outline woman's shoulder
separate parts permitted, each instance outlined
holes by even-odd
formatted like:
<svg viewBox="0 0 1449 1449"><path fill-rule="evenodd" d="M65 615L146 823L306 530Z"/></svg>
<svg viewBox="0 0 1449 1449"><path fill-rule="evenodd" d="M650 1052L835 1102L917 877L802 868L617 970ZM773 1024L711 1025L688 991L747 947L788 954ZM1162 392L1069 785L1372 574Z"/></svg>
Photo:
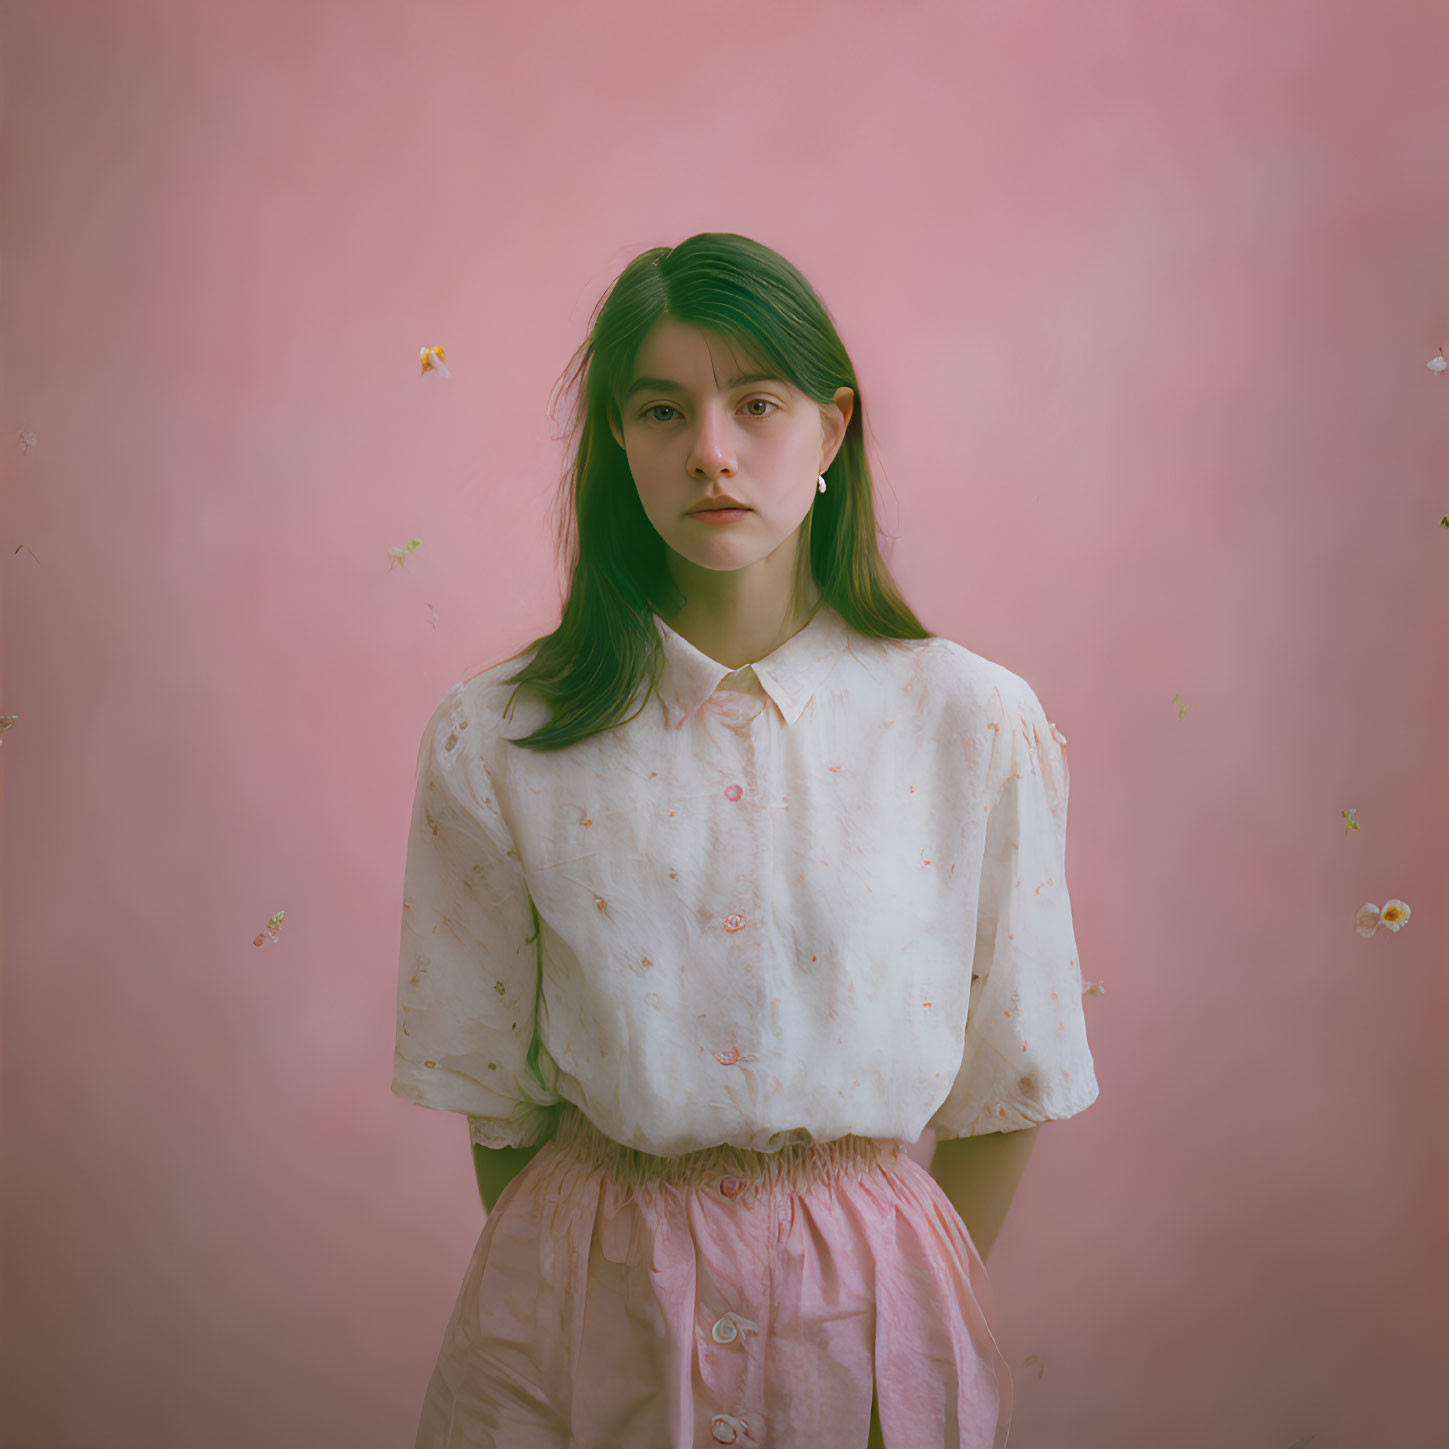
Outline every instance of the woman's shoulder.
<svg viewBox="0 0 1449 1449"><path fill-rule="evenodd" d="M925 639L876 641L888 647L901 669L903 683L912 689L921 688L924 697L948 709L965 707L974 712L1019 712L1035 701L1035 694L1026 679L1005 665L944 636L934 635Z"/></svg>
<svg viewBox="0 0 1449 1449"><path fill-rule="evenodd" d="M507 658L485 666L454 682L434 708L434 720L450 717L466 721L466 727L478 732L474 739L520 736L529 733L547 720L549 711L537 692L528 686L508 682L530 661L533 645Z"/></svg>

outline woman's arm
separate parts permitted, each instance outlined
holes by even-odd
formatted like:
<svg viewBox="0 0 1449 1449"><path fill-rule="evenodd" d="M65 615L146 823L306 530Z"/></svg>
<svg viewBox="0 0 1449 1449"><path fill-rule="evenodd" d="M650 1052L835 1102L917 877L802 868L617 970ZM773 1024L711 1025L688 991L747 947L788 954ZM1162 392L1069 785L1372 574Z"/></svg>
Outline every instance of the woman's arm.
<svg viewBox="0 0 1449 1449"><path fill-rule="evenodd" d="M985 1260L1000 1230L1034 1146L1038 1127L1018 1130L939 1140L929 1169L960 1215L980 1256Z"/></svg>
<svg viewBox="0 0 1449 1449"><path fill-rule="evenodd" d="M486 1212L491 1212L503 1191L545 1143L540 1143L527 1147L490 1148L475 1143L471 1144L478 1187Z"/></svg>

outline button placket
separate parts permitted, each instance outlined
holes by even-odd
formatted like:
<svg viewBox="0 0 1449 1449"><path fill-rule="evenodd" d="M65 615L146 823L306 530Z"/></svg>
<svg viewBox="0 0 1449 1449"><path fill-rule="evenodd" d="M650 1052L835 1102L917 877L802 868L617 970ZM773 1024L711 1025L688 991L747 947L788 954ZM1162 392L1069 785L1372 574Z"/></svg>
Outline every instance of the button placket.
<svg viewBox="0 0 1449 1449"><path fill-rule="evenodd" d="M720 1224L718 1259L710 1264L698 1284L695 1326L699 1371L705 1388L704 1398L696 1401L699 1442L708 1442L703 1427L709 1422L714 1443L736 1444L741 1449L765 1449L771 1440L765 1415L764 1340L771 1311L772 1282L769 1270L770 1214L759 1210L769 1205L763 1178L747 1174L745 1163L725 1160L705 1188L728 1218Z"/></svg>
<svg viewBox="0 0 1449 1449"><path fill-rule="evenodd" d="M699 1404L701 1429L708 1416L711 1443L761 1449L769 1438L762 1415L764 1363L755 1340L768 1313L768 1285L754 1285L754 1272L747 1269L734 1281L720 1280L699 1307L717 1314L713 1321L701 1315L697 1330L709 1396ZM761 727L768 724L768 703L757 683L750 693L719 689L701 713L712 726L725 725L734 733L734 740L722 739L723 778L716 787L718 808L739 813L722 815L721 824L742 856L764 866L769 849L767 812L749 807L760 800L756 769ZM705 1191L730 1214L736 1229L761 1248L770 1238L770 1218L759 1212L764 1183L744 1173L744 1163L721 1163ZM758 870L748 890L719 904L715 927L731 945L742 970L754 960L752 933L765 917ZM735 1040L733 1031L705 1042L706 1053L727 1073L755 1060L755 1039ZM760 1321L728 1308L732 1301L760 1315ZM756 1260L756 1250L741 1248L746 1263ZM766 1298L754 1302L756 1287L764 1286Z"/></svg>
<svg viewBox="0 0 1449 1449"><path fill-rule="evenodd" d="M743 1313L722 1307L732 1300L740 1302L749 1289L731 1278L711 1281L703 1284L702 1310L708 1302L718 1314L713 1323L701 1322L698 1370L703 1379L704 1397L696 1403L701 1429L707 1419L718 1443L739 1444L744 1449L763 1449L769 1439L763 1414L763 1360L750 1341L763 1332L760 1323ZM704 1337L706 1323L709 1337Z"/></svg>

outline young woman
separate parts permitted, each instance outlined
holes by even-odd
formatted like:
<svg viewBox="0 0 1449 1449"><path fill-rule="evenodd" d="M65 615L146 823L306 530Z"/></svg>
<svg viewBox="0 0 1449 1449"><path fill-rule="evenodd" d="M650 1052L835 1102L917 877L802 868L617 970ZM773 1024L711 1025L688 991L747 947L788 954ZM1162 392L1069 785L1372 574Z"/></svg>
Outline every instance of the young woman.
<svg viewBox="0 0 1449 1449"><path fill-rule="evenodd" d="M1001 1449L1010 1423L1011 1377L992 1334L983 1254L1000 1225L1039 1123L1075 1115L1097 1097L1064 867L1068 774L1060 736L1023 678L921 626L879 556L859 385L829 314L803 276L774 251L736 234L704 234L636 256L604 297L582 350L564 528L571 583L557 630L448 691L423 733L405 879L394 1091L412 1103L467 1115L488 1215L458 1294L423 1407L416 1449L675 1449L703 1445ZM931 1127L940 1143L929 1173L903 1149Z"/></svg>

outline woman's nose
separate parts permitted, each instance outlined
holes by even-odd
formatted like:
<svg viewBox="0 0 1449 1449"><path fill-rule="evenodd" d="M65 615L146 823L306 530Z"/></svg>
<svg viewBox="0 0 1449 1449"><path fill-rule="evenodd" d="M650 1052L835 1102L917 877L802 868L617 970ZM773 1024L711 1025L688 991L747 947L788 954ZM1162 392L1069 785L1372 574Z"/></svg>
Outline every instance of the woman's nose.
<svg viewBox="0 0 1449 1449"><path fill-rule="evenodd" d="M733 458L724 420L714 409L706 408L701 413L691 452L691 464L708 470L716 470L732 466Z"/></svg>

